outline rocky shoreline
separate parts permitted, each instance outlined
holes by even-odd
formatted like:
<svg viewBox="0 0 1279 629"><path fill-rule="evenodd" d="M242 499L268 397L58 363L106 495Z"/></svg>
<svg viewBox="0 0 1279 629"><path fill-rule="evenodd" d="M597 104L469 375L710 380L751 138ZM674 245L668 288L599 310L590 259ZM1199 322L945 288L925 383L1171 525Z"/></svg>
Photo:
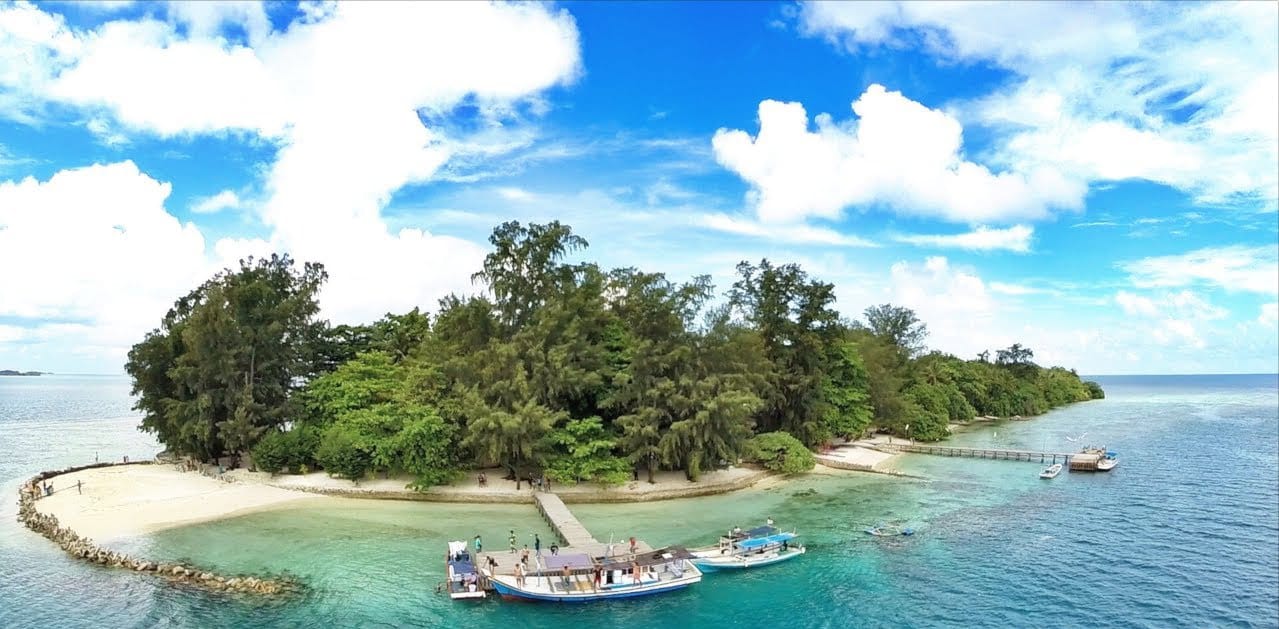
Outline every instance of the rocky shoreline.
<svg viewBox="0 0 1279 629"><path fill-rule="evenodd" d="M28 480L19 490L17 519L25 526L56 544L72 557L98 565L142 573L151 573L173 582L191 585L215 592L276 596L298 592L301 588L299 583L289 578L262 578L250 576L225 576L187 564L156 562L138 558L98 546L93 541L60 524L55 516L39 512L29 488L53 477L86 469L112 466L114 463L100 463L40 473ZM127 465L149 464L151 462L135 462Z"/></svg>

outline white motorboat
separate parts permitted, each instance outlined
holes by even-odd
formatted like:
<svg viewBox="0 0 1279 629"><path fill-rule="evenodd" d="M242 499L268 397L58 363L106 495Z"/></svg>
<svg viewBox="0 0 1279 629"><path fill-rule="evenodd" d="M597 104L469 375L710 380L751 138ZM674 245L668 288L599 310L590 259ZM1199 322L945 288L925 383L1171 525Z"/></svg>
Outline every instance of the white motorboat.
<svg viewBox="0 0 1279 629"><path fill-rule="evenodd" d="M1041 471L1039 475L1040 479L1053 479L1062 471L1063 465L1059 463L1055 463Z"/></svg>

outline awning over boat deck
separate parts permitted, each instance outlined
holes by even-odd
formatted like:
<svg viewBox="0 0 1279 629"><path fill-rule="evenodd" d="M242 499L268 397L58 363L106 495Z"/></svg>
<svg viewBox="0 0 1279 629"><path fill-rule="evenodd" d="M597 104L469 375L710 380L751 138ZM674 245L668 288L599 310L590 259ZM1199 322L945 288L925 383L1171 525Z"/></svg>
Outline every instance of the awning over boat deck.
<svg viewBox="0 0 1279 629"><path fill-rule="evenodd" d="M792 533L781 533L762 537L754 537L737 542L738 547L744 549L749 550L766 547L783 543L795 538L797 536Z"/></svg>
<svg viewBox="0 0 1279 629"><path fill-rule="evenodd" d="M551 569L559 570L566 566L572 569L589 569L593 567L594 563L589 555L576 553L560 553L562 554L549 555L543 556L546 568Z"/></svg>
<svg viewBox="0 0 1279 629"><path fill-rule="evenodd" d="M469 561L449 561L448 565L452 567L454 573L459 575L476 573L474 564Z"/></svg>
<svg viewBox="0 0 1279 629"><path fill-rule="evenodd" d="M761 537L771 535L777 533L778 529L772 526L765 525L737 533L733 534L733 538L746 538Z"/></svg>
<svg viewBox="0 0 1279 629"><path fill-rule="evenodd" d="M638 554L633 561L641 566L658 565L675 561L692 558L691 554L683 547L675 546ZM612 561L600 562L605 569L623 569L630 566L632 560L625 558L618 558Z"/></svg>

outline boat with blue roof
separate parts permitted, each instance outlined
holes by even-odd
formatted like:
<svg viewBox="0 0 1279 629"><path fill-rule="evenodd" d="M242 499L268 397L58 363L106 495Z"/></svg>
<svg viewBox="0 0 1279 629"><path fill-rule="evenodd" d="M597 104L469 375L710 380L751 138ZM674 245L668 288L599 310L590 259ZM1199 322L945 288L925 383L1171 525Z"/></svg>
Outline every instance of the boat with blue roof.
<svg viewBox="0 0 1279 629"><path fill-rule="evenodd" d="M480 576L475 567L473 559L464 541L449 541L448 546L448 553L446 557L446 580L444 586L452 600L469 599L482 599L486 597L486 593L480 583Z"/></svg>
<svg viewBox="0 0 1279 629"><path fill-rule="evenodd" d="M806 552L804 546L794 542L798 533L782 531L773 526L770 524L744 531L736 527L726 535L721 537L716 545L691 550L690 553L695 557L692 561L701 571L708 572L761 567L783 562L798 557Z"/></svg>

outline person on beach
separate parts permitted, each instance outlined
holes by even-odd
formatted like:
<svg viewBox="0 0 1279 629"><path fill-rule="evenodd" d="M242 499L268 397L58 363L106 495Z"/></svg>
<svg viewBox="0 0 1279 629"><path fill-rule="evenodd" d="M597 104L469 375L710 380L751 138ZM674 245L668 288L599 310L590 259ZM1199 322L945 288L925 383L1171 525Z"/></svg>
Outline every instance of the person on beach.
<svg viewBox="0 0 1279 629"><path fill-rule="evenodd" d="M480 472L478 476L478 485L481 487L487 487L487 478L485 473Z"/></svg>
<svg viewBox="0 0 1279 629"><path fill-rule="evenodd" d="M516 536L513 530L510 531L509 539L510 553L512 554L516 553L517 549L516 540Z"/></svg>
<svg viewBox="0 0 1279 629"><path fill-rule="evenodd" d="M474 543L475 551L477 555L482 552L482 541L480 535L476 535L474 539Z"/></svg>
<svg viewBox="0 0 1279 629"><path fill-rule="evenodd" d="M540 555L540 549L541 545L540 541L540 537L536 532L534 535L534 548L535 554Z"/></svg>
<svg viewBox="0 0 1279 629"><path fill-rule="evenodd" d="M77 492L82 495L82 482L81 480L77 480Z"/></svg>

